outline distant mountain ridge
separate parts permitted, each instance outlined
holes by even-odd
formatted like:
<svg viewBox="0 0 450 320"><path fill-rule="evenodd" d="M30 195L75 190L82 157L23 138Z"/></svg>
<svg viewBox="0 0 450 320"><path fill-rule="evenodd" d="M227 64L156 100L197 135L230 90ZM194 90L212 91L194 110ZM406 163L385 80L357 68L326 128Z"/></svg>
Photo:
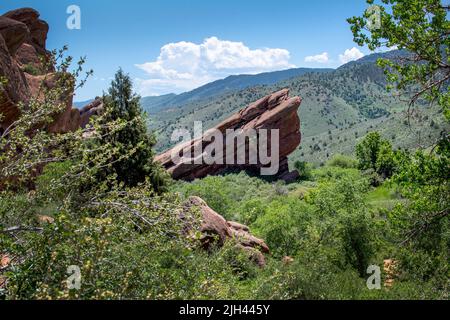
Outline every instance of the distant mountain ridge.
<svg viewBox="0 0 450 320"><path fill-rule="evenodd" d="M237 91L256 86L263 85L272 85L284 80L300 76L309 73L323 73L335 71L329 68L294 68L280 71L267 72L253 75L248 74L236 75L230 76L224 79L217 80L202 86L191 91L179 94L168 94L157 96L147 96L141 98L141 105L144 110L150 114L154 114L168 108L175 107L191 102L218 96L230 92ZM74 102L74 107L81 108L94 100L90 99L85 101Z"/></svg>
<svg viewBox="0 0 450 320"><path fill-rule="evenodd" d="M359 68L362 74L372 73L372 77L376 72L378 77L377 82L384 82L384 75L376 64L376 61L380 58L394 59L399 56L407 55L406 51L394 50L389 52L369 54L360 59L343 65L336 69L328 68L296 68L278 71L261 73L254 75L245 74L241 75L233 75L223 79L217 80L202 86L191 91L179 94L170 94L152 97L142 97L141 104L144 110L151 114L156 114L165 109L178 107L182 105L207 99L257 86L270 86L287 80L305 75L309 73L320 74L330 74L336 72L342 72L354 68ZM367 67L372 70L362 70Z"/></svg>
<svg viewBox="0 0 450 320"><path fill-rule="evenodd" d="M171 101L177 97L177 95L172 93L168 94L159 96L149 96L141 98L141 105L144 110L148 112L150 111L155 112L157 112L163 109L169 101Z"/></svg>
<svg viewBox="0 0 450 320"><path fill-rule="evenodd" d="M178 95L170 94L154 97L142 97L141 104L144 110L151 114L157 113L167 108L175 107L181 105L191 102L218 96L230 92L241 90L252 87L262 85L272 85L284 80L300 76L309 73L324 73L334 71L334 69L324 68L296 68L286 70L262 73L254 75L233 75L223 79L212 82L191 91L183 93Z"/></svg>
<svg viewBox="0 0 450 320"><path fill-rule="evenodd" d="M310 73L319 74L327 73L332 74L339 72L344 72L350 69L357 68L365 68L378 69L376 62L379 58L387 58L391 59L406 54L405 51L394 50L387 52L370 54L358 60L350 62L341 66L336 69L328 68L295 68L278 71L268 72L252 75L248 74L236 75L232 75L225 78L211 82L193 90L179 94L172 93L158 96L147 96L141 98L141 105L144 110L150 114L154 114L169 108L176 108L186 104L242 90L253 87L274 85L278 83ZM88 99L90 100L74 102L74 107L81 108L95 99ZM368 70L359 70L361 73L366 74ZM377 70L379 75L384 77L381 71Z"/></svg>

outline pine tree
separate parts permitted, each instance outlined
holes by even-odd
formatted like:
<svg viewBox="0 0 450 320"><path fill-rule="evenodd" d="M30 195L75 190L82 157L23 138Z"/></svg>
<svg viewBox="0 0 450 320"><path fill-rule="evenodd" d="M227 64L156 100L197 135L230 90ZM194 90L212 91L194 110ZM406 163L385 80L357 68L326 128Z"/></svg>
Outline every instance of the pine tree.
<svg viewBox="0 0 450 320"><path fill-rule="evenodd" d="M126 123L122 129L106 137L104 143L109 143L118 149L118 153L117 159L111 166L101 173L104 177L112 174L116 174L116 180L125 184L125 186L134 186L145 181L148 177L155 191L159 193L165 190L167 183L167 175L162 168L158 164L154 162L154 153L153 148L156 142L155 137L147 131L146 116L140 105L140 97L134 93L131 78L120 68L112 82L107 94L103 97L106 114L105 121L111 121L122 120Z"/></svg>

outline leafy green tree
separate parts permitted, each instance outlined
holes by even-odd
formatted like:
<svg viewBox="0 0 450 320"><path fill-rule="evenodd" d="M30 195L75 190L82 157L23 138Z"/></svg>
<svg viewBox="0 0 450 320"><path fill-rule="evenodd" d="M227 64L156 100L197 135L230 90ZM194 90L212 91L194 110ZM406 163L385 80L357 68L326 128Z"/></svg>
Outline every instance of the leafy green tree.
<svg viewBox="0 0 450 320"><path fill-rule="evenodd" d="M448 86L450 78L450 57L449 52L450 36L450 22L447 20L450 6L443 1L439 0L385 0L377 1L381 4L374 7L375 0L366 0L370 6L361 17L353 17L348 19L354 36L354 41L361 46L367 45L370 50L375 50L384 46L407 50L408 55L401 59L388 60L384 59L377 61L384 69L389 81L395 85L399 91L414 90L410 102L412 106L420 97L433 101L438 101L448 119L450 119L450 96L448 90ZM376 26L374 19L379 21L380 25Z"/></svg>
<svg viewBox="0 0 450 320"><path fill-rule="evenodd" d="M448 166L450 162L449 152L450 142L442 139L437 148L436 154L431 154L420 151L413 155L402 160L397 171L392 180L399 186L399 191L409 202L396 206L389 215L389 221L395 231L396 239L400 243L399 250L403 268L410 277L417 281L427 281L431 279L437 291L448 290L448 278L449 268L448 264L450 241L449 233L450 227L449 211L450 177Z"/></svg>
<svg viewBox="0 0 450 320"><path fill-rule="evenodd" d="M103 177L114 174L117 180L124 183L127 186L134 186L149 179L155 191L160 192L165 190L167 183L167 176L160 166L154 162L154 153L153 148L156 142L154 136L148 133L146 119L145 115L140 105L140 97L133 93L132 82L128 74L125 74L123 70L119 69L112 82L107 94L103 98L107 116L103 117L106 123L113 121L122 120L126 122L125 127L112 134L106 136L102 144L108 143L118 150L118 155L132 153L125 158L120 158L102 172Z"/></svg>
<svg viewBox="0 0 450 320"><path fill-rule="evenodd" d="M387 140L383 140L380 146L378 153L376 164L376 172L385 178L390 178L394 173L396 168L395 153L396 153L393 149L391 144Z"/></svg>
<svg viewBox="0 0 450 320"><path fill-rule="evenodd" d="M361 276L363 276L375 251L375 240L376 236L374 228L371 225L372 219L364 209L367 206L364 194L368 191L368 183L366 179L362 177L360 173L352 174L352 169L340 169L347 173L341 177L335 179L323 180L320 182L318 188L311 191L307 199L308 202L314 205L316 211L314 216L318 218L317 225L321 227L323 233L324 245L335 248L340 248L339 255L340 263L344 266L350 265L358 271Z"/></svg>
<svg viewBox="0 0 450 320"><path fill-rule="evenodd" d="M293 197L285 196L277 199L267 204L264 215L260 216L256 221L254 225L255 231L262 235L271 249L273 255L280 259L284 256L294 256L301 247L302 238L306 231L307 225L310 220L311 207L299 199Z"/></svg>
<svg viewBox="0 0 450 320"><path fill-rule="evenodd" d="M391 144L388 140L382 139L378 132L370 132L356 147L356 154L358 161L358 168L361 170L367 170L373 172L375 176L374 179L374 183L380 179L384 179L389 178L396 172L397 162L402 159L400 151L394 151Z"/></svg>
<svg viewBox="0 0 450 320"><path fill-rule="evenodd" d="M358 162L358 168L361 170L366 170L371 169L376 170L376 165L378 158L379 153L382 143L383 145L383 140L378 132L372 132L367 135L364 138L361 142L357 144L356 149L356 155Z"/></svg>
<svg viewBox="0 0 450 320"><path fill-rule="evenodd" d="M450 33L450 23L447 19L450 7L439 0L381 0L382 6L378 6L381 27L367 29L367 21L373 17L373 10L367 10L362 17L355 17L348 19L356 42L360 45L368 45L369 49L374 50L383 46L394 47L407 50L406 59L379 60L378 64L384 68L389 81L401 92L409 94L413 91L410 100L410 107L421 97L432 102L437 101L442 108L446 119L450 121L450 97L448 86L450 79L450 59L449 55ZM450 145L448 134L444 132L438 142L432 148L430 153L419 149L412 157L399 152L394 157L398 167L392 179L399 187L399 191L409 201L397 205L389 216L389 221L397 236L396 240L399 244L398 254L401 259L401 266L407 278L416 280L433 282L433 290L437 292L448 292L449 227L450 195L449 182ZM389 157L385 149L378 166L385 167L384 157ZM366 1L372 5L374 0Z"/></svg>

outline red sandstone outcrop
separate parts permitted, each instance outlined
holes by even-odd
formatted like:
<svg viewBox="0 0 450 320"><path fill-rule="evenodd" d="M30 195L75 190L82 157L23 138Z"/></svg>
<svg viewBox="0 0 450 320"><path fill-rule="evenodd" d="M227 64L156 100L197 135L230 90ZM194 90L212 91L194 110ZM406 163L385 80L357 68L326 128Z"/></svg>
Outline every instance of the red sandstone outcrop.
<svg viewBox="0 0 450 320"><path fill-rule="evenodd" d="M49 26L45 21L39 19L39 13L30 7L11 11L0 17L0 77L6 79L7 83L0 87L0 133L21 116L18 107L20 102L26 106L32 97L39 98L40 90L43 79L46 79L46 85L52 86L56 77L52 66L43 71L42 59L48 59L50 54L46 49L46 42ZM72 93L64 98L65 109L48 128L49 131L57 133L73 131L79 128L82 123L87 124L86 115L82 117L79 110L72 107Z"/></svg>
<svg viewBox="0 0 450 320"><path fill-rule="evenodd" d="M96 99L87 105L80 109L80 113L81 119L80 124L81 128L85 128L88 123L90 118L95 115L99 115L103 110L103 100L100 98L96 98Z"/></svg>
<svg viewBox="0 0 450 320"><path fill-rule="evenodd" d="M200 138L192 140L177 146L157 156L155 160L162 164L172 176L175 179L180 179L189 181L209 175L214 175L222 173L228 170L245 170L259 172L262 166L258 160L257 164L251 164L247 155L245 164L226 164L226 150L228 147L226 141L226 133L228 129L247 131L253 128L257 133L262 129L279 129L279 161L280 165L277 177L289 181L295 180L298 176L297 171L289 172L287 156L295 150L301 142L300 123L298 115L298 109L302 100L298 97L289 98L289 89L285 89L267 96L255 102L232 116L213 128L219 130L223 136L223 164L214 163L209 165L204 163L197 164L193 163L175 163L172 158L173 154L189 151L193 151L199 148L203 150L212 142L209 131L208 131ZM246 143L245 150L248 154L248 146ZM237 143L234 147L235 151L238 148Z"/></svg>
<svg viewBox="0 0 450 320"><path fill-rule="evenodd" d="M251 235L249 228L246 226L236 222L226 221L223 217L208 206L205 201L198 197L190 197L187 202L186 205L188 209L195 207L199 209L202 217L202 222L200 230L202 236L200 240L204 248L207 249L213 244L221 246L229 239L233 239L237 242L237 247L245 251L254 262L262 268L265 264L265 259L263 253L267 254L271 253L267 245L264 241Z"/></svg>

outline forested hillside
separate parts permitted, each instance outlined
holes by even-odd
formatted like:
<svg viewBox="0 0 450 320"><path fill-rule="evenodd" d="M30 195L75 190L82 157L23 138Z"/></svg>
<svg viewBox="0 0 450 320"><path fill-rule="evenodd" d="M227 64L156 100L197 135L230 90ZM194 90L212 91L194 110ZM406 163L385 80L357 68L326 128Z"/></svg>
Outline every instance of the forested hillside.
<svg viewBox="0 0 450 320"><path fill-rule="evenodd" d="M332 72L320 73L312 72L280 82L271 86L258 86L217 96L204 100L200 99L179 105L175 104L150 116L150 129L155 130L158 138L157 150L161 151L173 145L170 141L171 133L178 128L187 128L192 131L194 121L202 121L205 130L219 123L248 104L268 94L283 88L289 88L292 96L299 96L303 99L299 112L301 121L302 141L300 149L291 156L291 161L302 160L319 165L329 160L332 155L338 153L350 155L359 139L371 131L380 131L383 136L392 140L396 148L416 148L431 145L439 136L443 128L449 127L442 119L439 109L425 104L419 105L411 116L406 113L408 106L405 96L399 97L386 90L387 82L382 70L375 64L378 58L398 59L406 53L399 51L387 52L389 53L371 55L345 65Z"/></svg>

